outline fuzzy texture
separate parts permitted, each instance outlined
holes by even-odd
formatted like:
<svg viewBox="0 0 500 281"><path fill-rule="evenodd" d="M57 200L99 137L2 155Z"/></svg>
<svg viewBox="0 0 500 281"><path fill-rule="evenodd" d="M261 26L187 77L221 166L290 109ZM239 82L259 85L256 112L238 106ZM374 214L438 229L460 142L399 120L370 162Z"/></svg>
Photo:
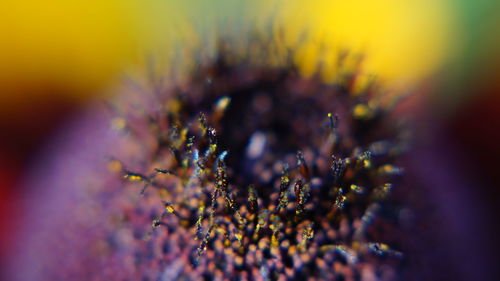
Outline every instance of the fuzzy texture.
<svg viewBox="0 0 500 281"><path fill-rule="evenodd" d="M407 147L404 128L389 125L392 106L377 99L378 89L373 83L354 96L352 86L356 78L356 72L345 73L337 84L324 84L317 78L302 78L294 70L293 65L272 68L243 63L235 65L228 63L226 57L221 56L218 60L195 73L185 85L157 93L151 100L158 100L151 113L139 112L133 115L127 105L119 109L116 123L142 151L132 159L114 161L123 178L143 184L129 184L147 195L136 210L151 210L152 229L142 230L152 250L161 252L156 257L146 256L146 260L172 264L162 268L165 281L182 276L189 278L244 280L248 279L277 280L335 279L358 280L396 280L404 254L398 250L402 239L398 226L406 219L396 216L403 207L391 195L403 171L397 162ZM158 201L156 208L149 205L150 201Z"/></svg>
<svg viewBox="0 0 500 281"><path fill-rule="evenodd" d="M37 233L24 237L24 249L16 267L13 280L351 280L401 280L407 257L408 225L412 225L412 216L401 195L404 185L401 176L404 172L402 157L408 146L408 132L394 113L395 100L383 100L375 82L353 92L357 76L355 71L346 71L332 84L324 84L319 77L303 78L290 61L280 67L249 61L231 62L230 52L221 51L218 60L203 65L183 81L164 88L149 80L150 90L145 90L134 80L129 80L124 91L108 104L107 114L93 113L70 135L65 135L56 155L44 171L34 176L33 186L50 184L51 193L35 194L29 204L40 219L26 226L22 233ZM23 268L26 263L34 265L27 270Z"/></svg>

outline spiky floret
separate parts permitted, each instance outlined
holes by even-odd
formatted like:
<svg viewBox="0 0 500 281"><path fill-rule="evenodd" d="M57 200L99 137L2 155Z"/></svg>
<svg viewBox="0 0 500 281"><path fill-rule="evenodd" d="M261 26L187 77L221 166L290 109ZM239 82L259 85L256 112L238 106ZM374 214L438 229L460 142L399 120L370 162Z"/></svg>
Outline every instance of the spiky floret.
<svg viewBox="0 0 500 281"><path fill-rule="evenodd" d="M150 154L144 155L145 172L154 171L149 175L126 171L124 177L131 181L142 181L147 196L164 200L164 210L153 222L153 232L148 239L157 239L169 244L179 243L168 238L180 228L196 242L185 244L190 262L185 264L181 275L191 277L227 277L233 279L280 279L299 280L308 277L330 280L342 277L357 278L368 268L379 275L381 270L395 272L403 255L398 249L398 237L389 232L381 234L376 225L383 224L384 230L397 228L397 223L391 217L399 202L389 197L402 172L398 160L407 145L402 136L403 129L389 125L391 108L378 99L376 86L370 84L360 93L354 94L352 86L357 73L349 73L335 84L324 84L318 77L303 78L296 73L292 64L279 67L269 67L243 63L231 64L222 56L218 61L200 68L185 84L156 94L155 117L143 112L130 119L126 105L121 113L127 125L123 130L131 134L138 143L145 141L144 133L137 133L133 128L140 128L154 140L146 145ZM386 261L391 267L381 267Z"/></svg>

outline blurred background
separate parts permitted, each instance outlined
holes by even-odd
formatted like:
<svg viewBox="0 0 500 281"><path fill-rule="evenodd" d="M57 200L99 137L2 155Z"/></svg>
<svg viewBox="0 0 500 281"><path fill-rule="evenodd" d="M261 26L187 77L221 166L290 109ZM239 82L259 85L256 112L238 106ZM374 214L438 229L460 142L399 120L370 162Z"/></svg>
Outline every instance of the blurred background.
<svg viewBox="0 0 500 281"><path fill-rule="evenodd" d="M15 239L15 228L26 222L17 219L23 208L23 196L32 191L23 185L23 176L32 168L33 162L55 134L63 134L66 126L94 103L109 96L126 75L148 68L154 73L182 73L196 66L197 58L189 57L196 48L203 46L200 56L209 57L214 55L217 38L222 35L236 38L236 43L244 46L252 32L259 32L271 37L278 50L296 48L295 60L305 76L319 72L327 83L335 78L335 63L332 58L342 50L365 54L364 72L368 75L376 75L390 93L417 92L419 129L422 133L422 146L443 143L474 185L468 186L475 197L481 218L490 229L481 233L482 237L471 237L471 243L480 239L488 242L487 256L493 261L500 248L497 236L500 189L500 116L500 18L496 14L500 7L495 1L437 0L323 1L179 1L153 0L21 1L5 0L0 3L0 270L3 259L8 259L6 249Z"/></svg>

